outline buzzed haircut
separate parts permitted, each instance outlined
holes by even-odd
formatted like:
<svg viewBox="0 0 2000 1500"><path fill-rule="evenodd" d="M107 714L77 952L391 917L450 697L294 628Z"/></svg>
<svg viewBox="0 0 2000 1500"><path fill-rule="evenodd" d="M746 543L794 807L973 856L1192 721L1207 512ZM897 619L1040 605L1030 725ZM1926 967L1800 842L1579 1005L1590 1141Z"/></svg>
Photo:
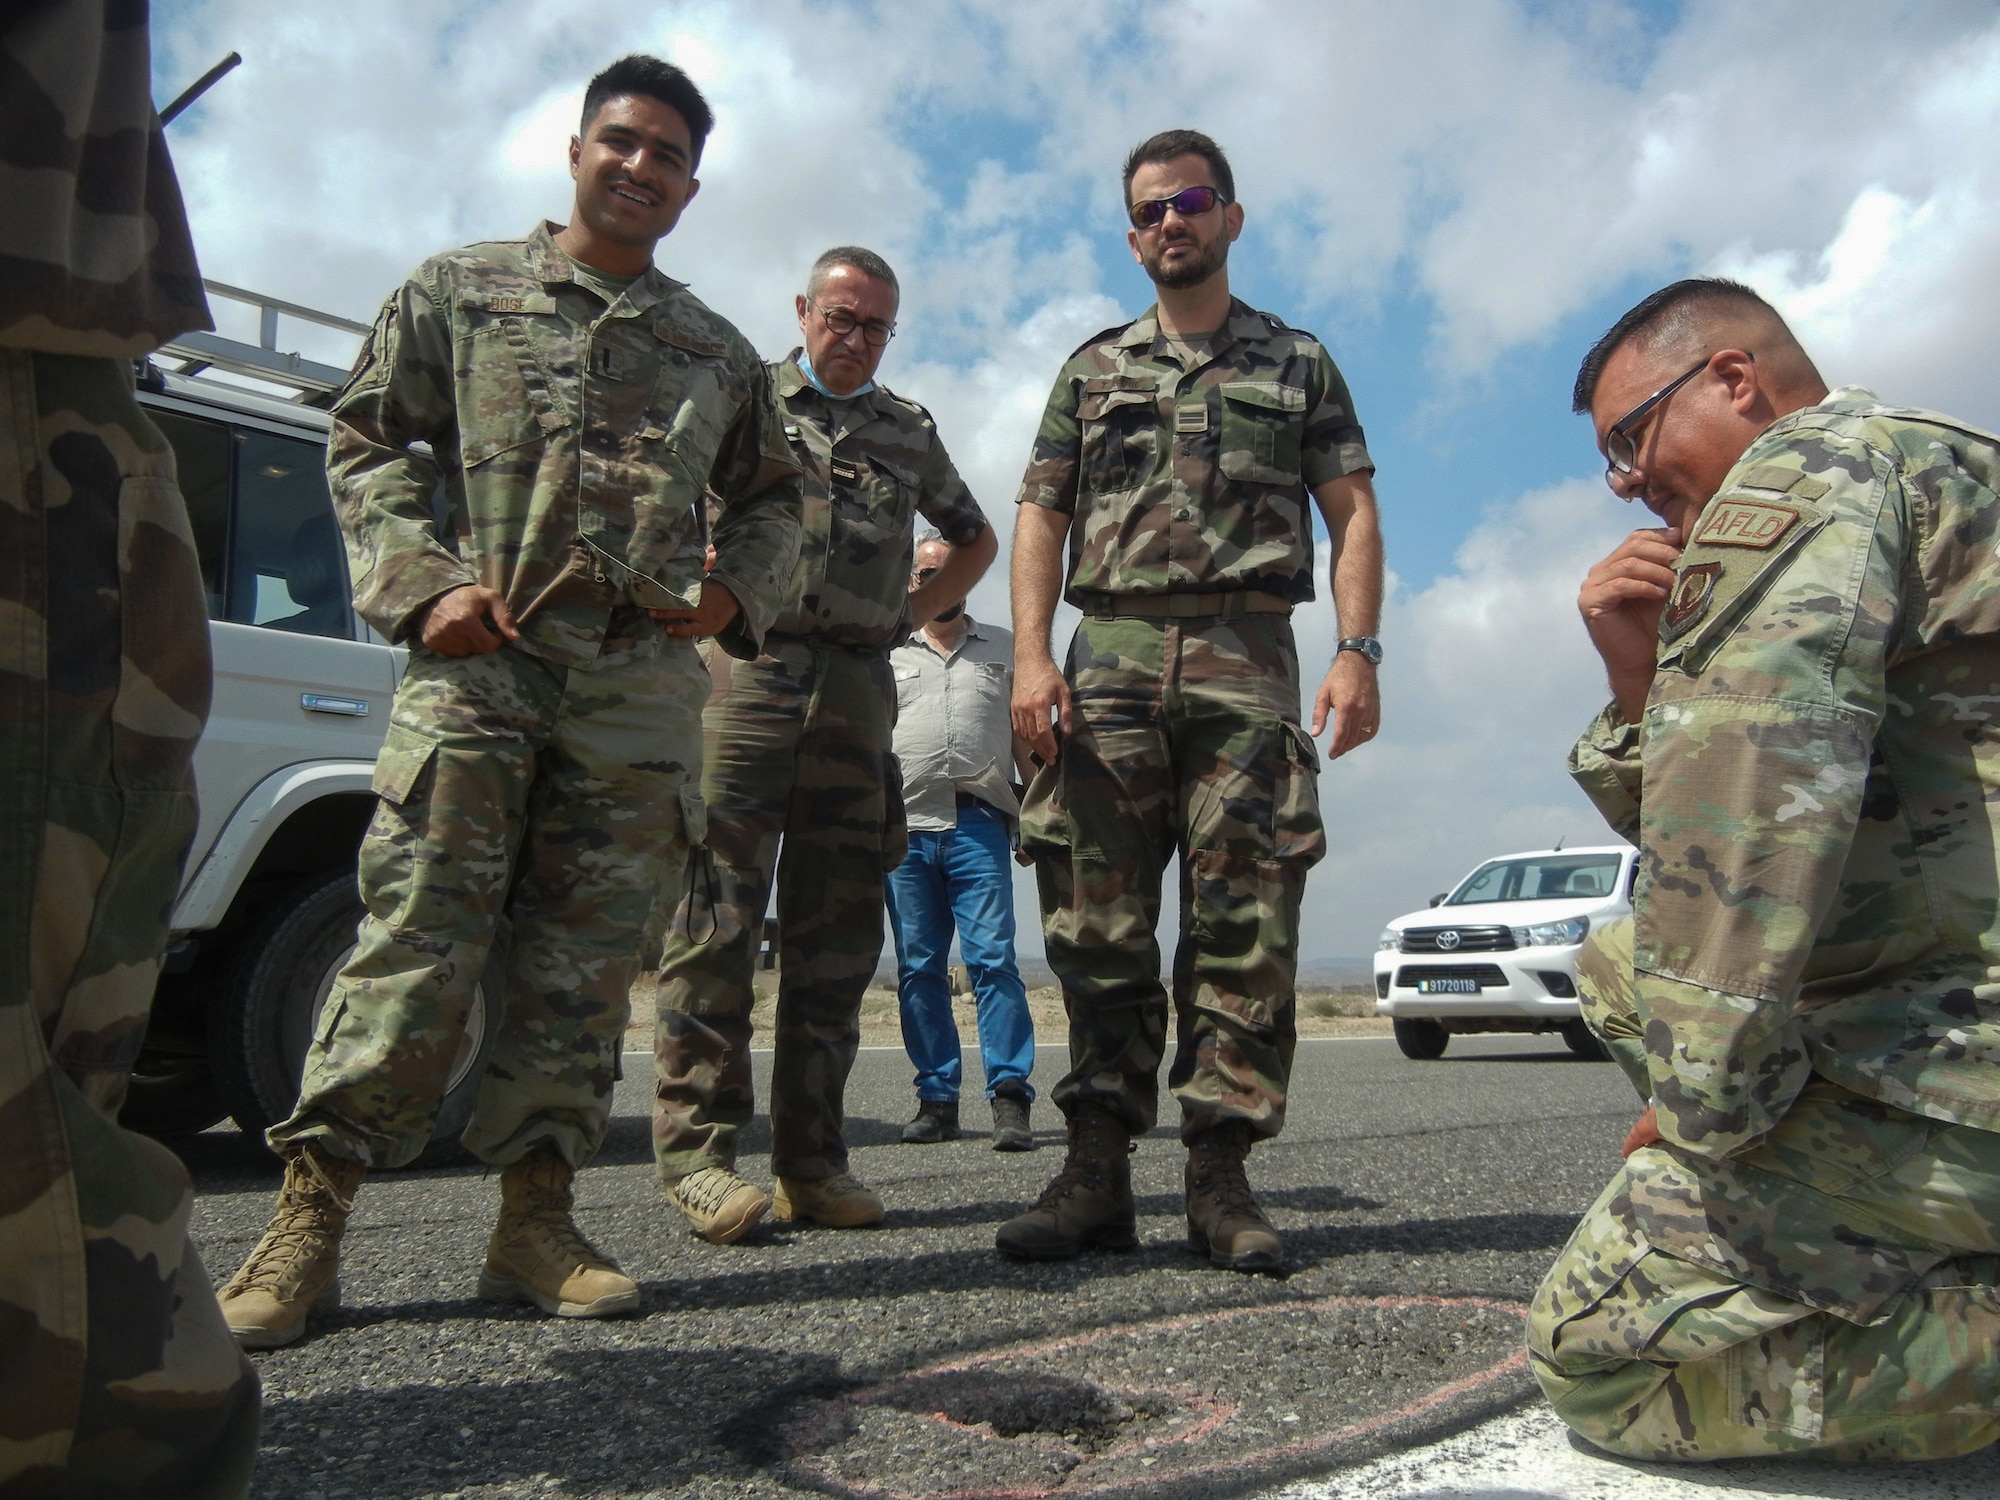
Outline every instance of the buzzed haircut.
<svg viewBox="0 0 2000 1500"><path fill-rule="evenodd" d="M848 266L888 285L900 301L900 287L895 272L881 256L863 247L844 245L828 249L816 258L809 273L806 289L808 297L816 297L829 271L840 266Z"/></svg>
<svg viewBox="0 0 2000 1500"><path fill-rule="evenodd" d="M1727 278L1707 277L1679 280L1650 294L1616 321L1585 355L1573 386L1573 412L1589 413L1606 364L1621 346L1636 339L1647 352L1674 351L1685 357L1696 354L1708 341L1716 324L1765 325L1771 336L1756 341L1764 346L1747 350L1772 366L1773 374L1793 378L1806 375L1816 382L1819 376L1780 314L1752 288Z"/></svg>
<svg viewBox="0 0 2000 1500"><path fill-rule="evenodd" d="M1143 141L1130 152L1124 164L1122 178L1124 198L1127 206L1131 205L1131 185L1136 172L1144 165L1165 163L1186 155L1195 155L1203 158L1209 167L1213 183L1225 199L1235 202L1233 174L1223 150L1212 138L1201 132L1187 129L1174 129L1157 133Z"/></svg>
<svg viewBox="0 0 2000 1500"><path fill-rule="evenodd" d="M680 114L689 129L693 159L689 166L698 166L715 115L697 86L682 69L657 57L632 53L613 62L590 81L584 98L579 134L587 139L591 125L606 102L619 97L640 96L665 104Z"/></svg>

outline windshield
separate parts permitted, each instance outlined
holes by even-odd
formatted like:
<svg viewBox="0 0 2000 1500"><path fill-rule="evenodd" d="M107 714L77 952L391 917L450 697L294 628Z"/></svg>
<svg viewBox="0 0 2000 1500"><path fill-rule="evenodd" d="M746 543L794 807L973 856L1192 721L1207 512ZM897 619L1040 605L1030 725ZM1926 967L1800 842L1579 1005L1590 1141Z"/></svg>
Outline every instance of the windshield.
<svg viewBox="0 0 2000 1500"><path fill-rule="evenodd" d="M1621 859L1616 853L1594 854L1553 854L1490 862L1473 873L1446 901L1446 905L1545 899L1607 897L1615 891Z"/></svg>

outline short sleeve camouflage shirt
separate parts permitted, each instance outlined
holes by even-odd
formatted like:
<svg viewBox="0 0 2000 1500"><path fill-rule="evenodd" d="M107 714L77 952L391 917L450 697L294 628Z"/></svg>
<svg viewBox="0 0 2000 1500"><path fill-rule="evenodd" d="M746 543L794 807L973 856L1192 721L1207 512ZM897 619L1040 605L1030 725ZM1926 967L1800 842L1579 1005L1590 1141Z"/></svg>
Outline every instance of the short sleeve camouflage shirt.
<svg viewBox="0 0 2000 1500"><path fill-rule="evenodd" d="M1812 1073L1896 1107L1989 1130L2000 1128L2000 1006L1991 979L2000 969L2000 735L2000 593L1993 570L2000 532L2000 439L1931 412L1890 407L1850 388L1776 422L1745 452L1696 522L1662 615L1659 665L1641 726L1608 709L1572 751L1571 770L1610 820L1642 849L1635 899L1635 984L1662 1133L1698 1156L1727 1156L1772 1128Z"/></svg>
<svg viewBox="0 0 2000 1500"><path fill-rule="evenodd" d="M773 629L784 634L813 636L841 645L887 649L902 641L908 630L907 592L914 550L914 516L921 514L955 547L972 542L987 528L987 519L955 469L927 410L882 388L844 401L826 398L806 380L794 354L770 368L789 443L805 475L799 553Z"/></svg>
<svg viewBox="0 0 2000 1500"><path fill-rule="evenodd" d="M1319 340L1234 300L1226 323L1204 346L1178 345L1163 334L1154 308L1130 325L1094 337L1066 361L1049 399L1017 500L1071 513L1068 599L1087 608L1095 596L1255 589L1295 603L1314 597L1309 491L1328 480L1373 468L1345 381Z"/></svg>

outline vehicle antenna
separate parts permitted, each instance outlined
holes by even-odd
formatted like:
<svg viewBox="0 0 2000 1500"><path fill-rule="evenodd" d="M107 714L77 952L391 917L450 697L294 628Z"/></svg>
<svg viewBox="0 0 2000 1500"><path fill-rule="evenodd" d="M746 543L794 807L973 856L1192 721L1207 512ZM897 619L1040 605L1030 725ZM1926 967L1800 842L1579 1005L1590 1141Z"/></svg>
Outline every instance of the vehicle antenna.
<svg viewBox="0 0 2000 1500"><path fill-rule="evenodd" d="M207 71L160 112L161 126L169 124L197 100L218 81L242 62L241 54L232 50L227 56Z"/></svg>
<svg viewBox="0 0 2000 1500"><path fill-rule="evenodd" d="M1554 846L1554 852L1560 852L1567 837L1566 832L1559 837Z"/></svg>

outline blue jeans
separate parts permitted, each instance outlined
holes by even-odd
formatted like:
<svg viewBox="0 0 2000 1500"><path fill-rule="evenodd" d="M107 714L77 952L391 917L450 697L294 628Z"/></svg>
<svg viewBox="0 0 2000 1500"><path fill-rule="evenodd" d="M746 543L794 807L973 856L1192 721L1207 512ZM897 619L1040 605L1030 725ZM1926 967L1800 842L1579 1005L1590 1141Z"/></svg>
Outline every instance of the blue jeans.
<svg viewBox="0 0 2000 1500"><path fill-rule="evenodd" d="M956 829L937 831L910 830L908 857L887 876L888 907L897 950L902 1033L914 1066L919 1099L956 1102L961 1088L962 1061L949 984L949 959L954 923L976 1000L977 1027L988 1099L1002 1083L1018 1082L1034 1097L1027 1080L1034 1061L1033 1027L1014 953L1015 929L1009 832L1006 818L985 804L961 801Z"/></svg>

